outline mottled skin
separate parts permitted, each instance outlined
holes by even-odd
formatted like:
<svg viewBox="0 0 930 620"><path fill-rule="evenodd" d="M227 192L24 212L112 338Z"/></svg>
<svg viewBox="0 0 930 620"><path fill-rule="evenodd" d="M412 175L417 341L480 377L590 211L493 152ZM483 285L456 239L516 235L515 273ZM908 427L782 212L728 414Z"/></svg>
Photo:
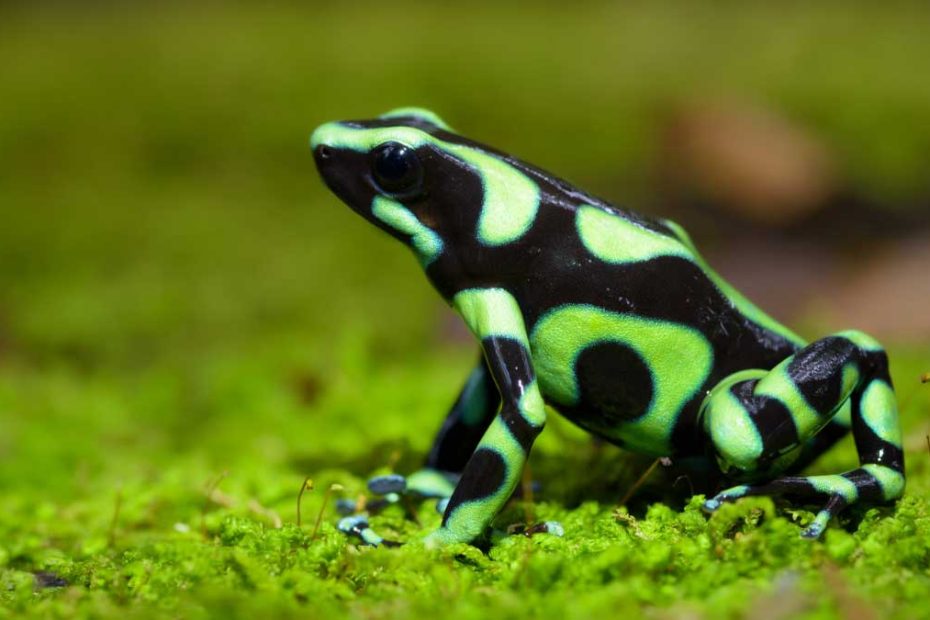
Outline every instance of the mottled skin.
<svg viewBox="0 0 930 620"><path fill-rule="evenodd" d="M902 496L904 484L900 429L884 351L873 339L859 332L844 332L808 344L747 301L708 267L680 226L613 206L517 159L453 133L437 116L425 110L404 108L373 120L329 123L315 130L310 142L320 174L331 190L354 210L413 249L434 287L459 313L480 342L483 354L436 438L426 467L461 474L445 510L442 526L427 539L430 544L470 541L482 533L515 489L532 443L544 426L547 405L597 436L629 449L658 456L705 458L738 485L705 502L706 510L715 510L721 502L752 494L785 494L824 506L804 535L817 538L832 516L851 503L889 501ZM838 476L791 476L851 429L862 466Z"/></svg>

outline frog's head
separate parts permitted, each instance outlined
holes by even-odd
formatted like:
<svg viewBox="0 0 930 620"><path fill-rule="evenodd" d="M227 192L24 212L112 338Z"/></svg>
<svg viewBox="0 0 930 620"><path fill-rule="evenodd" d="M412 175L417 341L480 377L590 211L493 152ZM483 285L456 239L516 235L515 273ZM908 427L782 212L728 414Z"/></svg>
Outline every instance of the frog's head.
<svg viewBox="0 0 930 620"><path fill-rule="evenodd" d="M413 248L425 266L468 239L478 239L490 245L506 243L526 231L535 216L539 199L539 190L534 182L514 166L514 162L494 150L458 136L434 113L418 108L401 108L371 120L325 123L313 132L310 142L317 167L327 186L353 210Z"/></svg>

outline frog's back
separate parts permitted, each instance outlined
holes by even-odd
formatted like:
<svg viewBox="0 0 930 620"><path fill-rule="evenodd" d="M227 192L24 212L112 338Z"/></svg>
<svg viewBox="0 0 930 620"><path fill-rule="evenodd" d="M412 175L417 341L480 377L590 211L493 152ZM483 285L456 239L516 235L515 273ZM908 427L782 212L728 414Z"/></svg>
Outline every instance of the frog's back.
<svg viewBox="0 0 930 620"><path fill-rule="evenodd" d="M460 182L456 208L478 220L478 234L466 226L451 242L456 251L428 266L427 274L446 297L468 286L495 286L507 289L517 300L524 316L541 390L547 401L579 425L612 441L655 454L686 453L698 444L697 411L708 389L733 372L750 368L770 368L802 346L802 340L758 309L713 272L698 253L684 231L671 221L656 219L612 205L577 188L558 177L494 149L443 130L433 130L433 136L457 148L474 149L494 162L474 161L474 185ZM482 237L485 222L505 222L525 218L517 234L503 242ZM501 181L510 192L506 211L494 213L489 205L495 181ZM530 200L535 201L532 211L524 206Z"/></svg>
<svg viewBox="0 0 930 620"><path fill-rule="evenodd" d="M697 411L709 388L731 373L748 368L771 368L804 344L801 339L762 312L718 276L701 257L683 230L671 221L655 220L611 205L575 189L563 181L528 166L523 168L540 186L542 199L536 219L523 238L495 258L497 264L521 266L521 271L505 283L520 303L530 335L532 352L544 398L578 424L613 441L655 454L686 453L696 445Z"/></svg>

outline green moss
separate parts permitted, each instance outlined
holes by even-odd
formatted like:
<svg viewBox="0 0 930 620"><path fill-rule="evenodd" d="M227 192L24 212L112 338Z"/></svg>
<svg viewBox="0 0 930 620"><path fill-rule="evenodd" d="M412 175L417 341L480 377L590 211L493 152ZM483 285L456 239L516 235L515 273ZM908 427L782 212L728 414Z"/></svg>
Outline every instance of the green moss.
<svg viewBox="0 0 930 620"><path fill-rule="evenodd" d="M393 507L371 521L384 536L412 543L397 549L359 547L333 528L336 518L331 500L316 539L310 536L327 487L339 481L347 498L363 492L365 474L397 458L395 450L421 452L425 444L416 429L431 429L437 421L430 411L448 397L421 393L423 404L408 411L408 425L382 435L409 437L410 445L379 450L364 440L347 441L341 457L314 459L320 441L345 433L338 414L354 402L334 386L312 406L289 405L288 384L256 380L237 389L238 399L228 399L221 381L200 411L205 428L191 423L187 447L146 447L146 438L166 422L163 418L135 419L139 436L120 436L118 429L126 412L143 410L151 391L135 389L141 378L101 380L95 389L77 389L84 376L50 380L36 368L31 391L21 399L4 398L4 410L15 411L34 396L65 400L75 412L113 402L99 428L79 426L57 437L52 423L44 445L21 446L19 450L44 452L44 475L6 476L7 491L0 503L0 601L9 614L122 616L129 611L142 616L168 612L194 617L328 614L385 618L443 614L455 618L501 614L516 617L610 613L693 613L706 617L740 616L773 597L793 596L800 612L826 617L838 616L851 597L885 617L913 617L924 612L930 554L930 504L924 496L930 474L924 445L909 453L912 491L894 508L872 508L843 515L818 543L802 540L798 533L813 513L776 507L769 498L751 498L724 507L709 520L700 510L700 495L679 510L666 503L633 503L631 512L607 498L570 506L553 480L552 498L546 489L551 476L576 481L581 471L608 476L579 483L593 497L603 496L597 485L610 482L610 468L587 468L589 449L574 439L548 439L533 456L534 470L545 473L556 453L575 460L574 467L546 476L531 510L536 520L561 520L566 536L502 536L486 552L464 544L429 553L415 543L440 521L430 504L418 508L418 524ZM421 383L452 382L435 360L413 360L386 375L365 361L370 409L392 411L401 392ZM268 400L291 408L298 421L291 432L254 415L254 404ZM304 472L313 474L315 489L304 494L302 528L295 524L296 495ZM165 398L163 415L184 417L186 393L182 389ZM499 528L524 521L526 505L516 501L496 520ZM223 470L227 472L208 499L204 485ZM852 464L853 450L847 445L834 458ZM37 587L53 578L66 581L65 587ZM643 493L662 492L660 475ZM340 369L351 377L357 369L347 364ZM216 377L216 367L200 371ZM7 382L5 393L18 392Z"/></svg>

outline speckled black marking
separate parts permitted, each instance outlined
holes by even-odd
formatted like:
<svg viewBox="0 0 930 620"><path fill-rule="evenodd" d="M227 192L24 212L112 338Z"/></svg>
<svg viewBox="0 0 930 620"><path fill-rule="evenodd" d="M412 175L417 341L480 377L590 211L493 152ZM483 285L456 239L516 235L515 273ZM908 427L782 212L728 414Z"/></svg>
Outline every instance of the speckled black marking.
<svg viewBox="0 0 930 620"><path fill-rule="evenodd" d="M501 413L503 420L524 451L528 453L536 437L542 430L542 426L534 426L524 417L519 408L521 398L535 379L530 354L522 342L509 337L494 336L483 339L483 345L489 369L498 382L499 393L505 396Z"/></svg>
<svg viewBox="0 0 930 620"><path fill-rule="evenodd" d="M501 337L495 336L482 339L482 343L491 373L496 379L507 383L497 386L502 394L521 394L535 379L529 352L521 342L509 337Z"/></svg>
<svg viewBox="0 0 930 620"><path fill-rule="evenodd" d="M533 426L520 412L513 409L504 409L501 414L504 421L510 432L519 444L525 453L529 453L533 443L542 430L544 426Z"/></svg>
<svg viewBox="0 0 930 620"><path fill-rule="evenodd" d="M480 500L491 496L500 489L505 480L507 465L502 455L495 451L487 448L479 448L472 456L462 478L456 487L443 518L442 525L446 525L449 519L459 505L465 502Z"/></svg>
<svg viewBox="0 0 930 620"><path fill-rule="evenodd" d="M883 500L883 491L881 486L875 477L865 470L860 468L841 475L855 484L860 498L872 502Z"/></svg>
<svg viewBox="0 0 930 620"><path fill-rule="evenodd" d="M831 414L842 402L842 392L843 368L846 364L859 362L859 349L849 340L839 337L827 337L810 344L799 351L786 368L788 375L796 385L812 408L822 415Z"/></svg>

